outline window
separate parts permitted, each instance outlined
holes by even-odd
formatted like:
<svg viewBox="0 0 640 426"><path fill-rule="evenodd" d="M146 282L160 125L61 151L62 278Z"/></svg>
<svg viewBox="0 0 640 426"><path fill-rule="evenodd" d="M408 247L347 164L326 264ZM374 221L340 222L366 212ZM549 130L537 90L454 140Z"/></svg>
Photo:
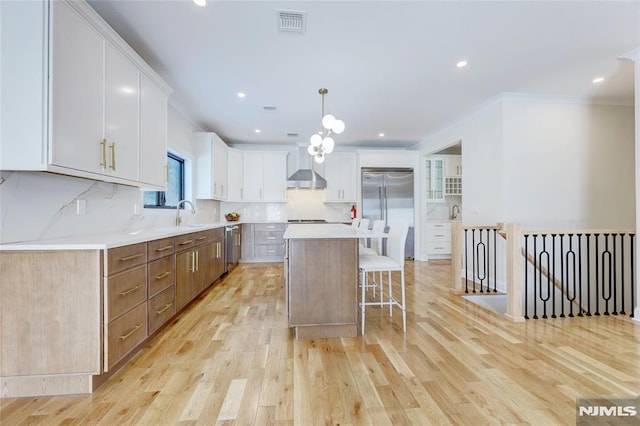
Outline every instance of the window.
<svg viewBox="0 0 640 426"><path fill-rule="evenodd" d="M168 153L167 163L168 165L168 176L167 191L144 191L144 207L149 208L176 208L177 203L184 198L185 166L184 161L185 160L174 154Z"/></svg>

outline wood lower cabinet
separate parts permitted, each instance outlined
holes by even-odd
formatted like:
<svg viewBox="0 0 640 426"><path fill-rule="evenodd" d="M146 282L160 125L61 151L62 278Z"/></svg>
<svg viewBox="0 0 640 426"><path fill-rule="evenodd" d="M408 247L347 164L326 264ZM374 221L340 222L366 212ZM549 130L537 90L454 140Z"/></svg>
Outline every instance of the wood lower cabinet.
<svg viewBox="0 0 640 426"><path fill-rule="evenodd" d="M225 273L225 239L224 228L219 228L208 232L207 253L207 283L212 284Z"/></svg>
<svg viewBox="0 0 640 426"><path fill-rule="evenodd" d="M0 397L18 397L90 393L140 349L152 334L156 333L185 306L224 272L224 227L108 249L78 250L71 248L67 250L0 251L0 389Z"/></svg>
<svg viewBox="0 0 640 426"><path fill-rule="evenodd" d="M189 234L176 239L176 244L177 250L184 250L178 252L176 256L176 310L182 309L185 306L198 294L207 286L207 252L205 242L207 238L206 233L199 233Z"/></svg>
<svg viewBox="0 0 640 426"><path fill-rule="evenodd" d="M107 250L106 257L104 307L104 363L103 370L107 372L130 351L147 338L147 317L146 312L147 290L147 243L140 243Z"/></svg>
<svg viewBox="0 0 640 426"><path fill-rule="evenodd" d="M242 262L281 262L284 258L284 241L283 236L287 226L285 223L261 223L257 224L244 224L242 238Z"/></svg>

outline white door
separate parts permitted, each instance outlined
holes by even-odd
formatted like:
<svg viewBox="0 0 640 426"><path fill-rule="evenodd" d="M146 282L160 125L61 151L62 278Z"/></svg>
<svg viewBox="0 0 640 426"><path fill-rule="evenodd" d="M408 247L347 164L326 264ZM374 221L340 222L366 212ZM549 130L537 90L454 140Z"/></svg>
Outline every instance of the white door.
<svg viewBox="0 0 640 426"><path fill-rule="evenodd" d="M342 175L341 173L342 187L342 201L347 202L356 202L357 196L357 181L358 177L357 170L357 162L355 153L346 153L342 154L341 167Z"/></svg>
<svg viewBox="0 0 640 426"><path fill-rule="evenodd" d="M228 146L218 137L214 137L214 187L215 197L220 200L226 200L228 196L228 176L227 178Z"/></svg>
<svg viewBox="0 0 640 426"><path fill-rule="evenodd" d="M228 155L227 169L228 173L228 188L227 199L230 201L241 201L243 193L242 186L243 188L243 156L242 151L234 148L228 148Z"/></svg>
<svg viewBox="0 0 640 426"><path fill-rule="evenodd" d="M103 58L104 38L69 6L62 2L56 1L51 3L53 17L52 21L51 94L52 130L50 144L50 162L56 165L94 173L102 173L104 163L102 142L103 136L103 78L104 62Z"/></svg>
<svg viewBox="0 0 640 426"><path fill-rule="evenodd" d="M325 197L326 201L342 201L342 196L341 159L340 154L333 153L325 156L324 167L324 177L327 182L325 193Z"/></svg>

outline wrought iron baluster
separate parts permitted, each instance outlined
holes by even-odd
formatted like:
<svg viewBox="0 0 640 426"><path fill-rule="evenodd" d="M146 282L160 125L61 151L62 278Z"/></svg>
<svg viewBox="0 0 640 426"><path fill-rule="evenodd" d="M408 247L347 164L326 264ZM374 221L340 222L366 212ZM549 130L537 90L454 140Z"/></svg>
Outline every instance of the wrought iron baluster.
<svg viewBox="0 0 640 426"><path fill-rule="evenodd" d="M493 289L494 293L497 292L497 229L493 229L494 243L493 251L494 267L494 272Z"/></svg>
<svg viewBox="0 0 640 426"><path fill-rule="evenodd" d="M612 270L613 276L613 304L613 308L611 312L612 315L618 315L617 308L617 273L618 269L617 264L617 247L616 240L617 234L613 233L612 235L613 255L612 265L613 271Z"/></svg>
<svg viewBox="0 0 640 426"><path fill-rule="evenodd" d="M475 229L472 229L472 261L473 281L473 293L476 293L476 262L475 251L476 253L475 246L476 248L475 239Z"/></svg>
<svg viewBox="0 0 640 426"><path fill-rule="evenodd" d="M635 267L635 257L634 253L635 249L635 233L630 235L631 240L630 247L630 261L631 275L630 273L631 281L630 285L631 291L631 302L630 317L633 318L635 311L635 303L636 303L634 294L635 286L635 271L634 273Z"/></svg>
<svg viewBox="0 0 640 426"><path fill-rule="evenodd" d="M595 282L596 280L595 287L595 302L596 310L595 315L600 317L599 306L599 264L600 258L599 254L598 245L599 234L595 233L595 237Z"/></svg>
<svg viewBox="0 0 640 426"><path fill-rule="evenodd" d="M601 255L602 263L602 297L605 303L605 308L604 315L609 316L609 302L612 295L612 291L611 287L612 283L612 272L611 257L611 253L609 249L609 234L604 234L605 242L605 249ZM605 259L609 260L608 261L608 266L607 270L608 274L608 280L606 280L608 285L608 295L605 294Z"/></svg>
<svg viewBox="0 0 640 426"><path fill-rule="evenodd" d="M586 270L587 274L587 316L591 316L591 286L590 288L591 282L591 276L590 261L591 257L590 242L592 234L587 234L586 237L587 248L586 246L587 254L586 258L587 262L587 266Z"/></svg>
<svg viewBox="0 0 640 426"><path fill-rule="evenodd" d="M573 310L573 305L576 298L576 258L575 253L573 250L573 234L569 234L569 249L566 255L566 297L569 303L569 317L574 317ZM570 264L572 273L571 276L573 285L571 294L570 296L569 289L569 282ZM569 258L571 255L571 265L569 262ZM564 300L563 303L564 306Z"/></svg>
<svg viewBox="0 0 640 426"><path fill-rule="evenodd" d="M560 265L561 287L561 310L560 317L565 318L564 307L565 283L564 274L565 276L564 270L565 272L564 263L564 250L563 246L564 234L560 234Z"/></svg>
<svg viewBox="0 0 640 426"><path fill-rule="evenodd" d="M540 298L542 302L543 308L543 314L542 318L545 319L547 318L547 304L551 297L551 286L550 275L549 277L548 272L550 269L550 258L549 253L546 249L546 236L544 233L542 236L542 250L539 255L539 263L538 274L540 290ZM546 267L547 273L547 291L546 298L543 295L543 256L545 256L547 261Z"/></svg>
<svg viewBox="0 0 640 426"><path fill-rule="evenodd" d="M583 316L583 306L582 283L582 234L577 234L578 240L578 278L579 300L579 309L578 316L581 317Z"/></svg>
<svg viewBox="0 0 640 426"><path fill-rule="evenodd" d="M537 311L537 276L536 271L538 270L537 263L537 235L533 235L533 252L534 258L533 273L534 278L533 287L533 318L538 320Z"/></svg>
<svg viewBox="0 0 640 426"><path fill-rule="evenodd" d="M555 281L556 274L555 263L556 251L555 244L556 234L551 234L552 240L552 245L551 270L549 270L550 277ZM551 317L556 319L556 291L554 290L552 294L552 313ZM561 240L562 243L562 236L560 236Z"/></svg>
<svg viewBox="0 0 640 426"><path fill-rule="evenodd" d="M525 234L524 237L524 247L525 251L524 262L524 318L529 320L528 311L528 254L528 239L529 235Z"/></svg>
<svg viewBox="0 0 640 426"><path fill-rule="evenodd" d="M469 283L468 276L468 241L467 237L468 229L464 229L464 242L465 240L464 247L464 252L465 263L464 261L465 269L465 293L469 293L468 284Z"/></svg>
<svg viewBox="0 0 640 426"><path fill-rule="evenodd" d="M621 292L620 290L621 296L621 309L619 313L622 315L626 315L625 308L625 284L624 286L625 278L624 280L625 275L625 271L624 264L625 266L624 245L626 233L620 234L621 238L620 245L621 253L620 251L621 267Z"/></svg>

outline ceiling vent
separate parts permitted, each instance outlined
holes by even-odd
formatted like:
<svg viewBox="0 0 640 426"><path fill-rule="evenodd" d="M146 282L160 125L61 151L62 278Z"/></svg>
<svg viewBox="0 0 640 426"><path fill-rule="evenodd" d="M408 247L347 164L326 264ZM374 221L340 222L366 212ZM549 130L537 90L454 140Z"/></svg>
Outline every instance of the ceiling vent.
<svg viewBox="0 0 640 426"><path fill-rule="evenodd" d="M277 110L276 106L275 106L266 105L262 107L264 111L268 112L272 112Z"/></svg>
<svg viewBox="0 0 640 426"><path fill-rule="evenodd" d="M306 13L298 11L277 10L278 26L279 31L284 32L294 32L301 33L305 31L305 18Z"/></svg>
<svg viewBox="0 0 640 426"><path fill-rule="evenodd" d="M287 135L289 137L298 137L299 135L299 133L295 132L288 132Z"/></svg>

